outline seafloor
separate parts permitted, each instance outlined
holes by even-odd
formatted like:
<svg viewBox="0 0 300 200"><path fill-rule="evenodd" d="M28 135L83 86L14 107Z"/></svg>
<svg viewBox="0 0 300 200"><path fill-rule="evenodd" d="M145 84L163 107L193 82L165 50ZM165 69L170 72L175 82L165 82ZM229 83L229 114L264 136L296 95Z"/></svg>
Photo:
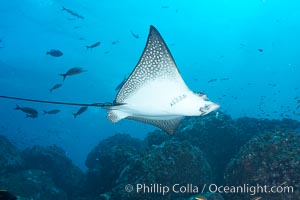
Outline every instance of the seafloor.
<svg viewBox="0 0 300 200"><path fill-rule="evenodd" d="M283 200L299 200L300 192L300 136L299 131L300 123L290 119L274 120L247 118L231 119L229 115L221 114L217 118L212 114L202 118L198 117L186 118L181 124L175 135L169 136L160 131L151 132L143 141L132 137L127 134L117 134L102 141L89 153L86 160L87 172L82 171L72 163L70 159L66 157L65 153L59 146L34 146L21 151L9 142L4 136L0 136L0 189L8 190L23 200L86 200L125 199L151 199L155 200L164 199L197 199L219 200L223 199L234 200L262 199ZM133 192L127 193L124 188L128 184L135 185L139 183L146 184L160 184L164 186L170 186L175 184L201 186L205 184L229 185L230 186L247 184L252 185L262 185L293 186L293 193L260 193L252 196L248 193L238 194L211 193L207 191L196 193L191 192L179 193L170 192L164 195L158 192L153 192L148 194Z"/></svg>

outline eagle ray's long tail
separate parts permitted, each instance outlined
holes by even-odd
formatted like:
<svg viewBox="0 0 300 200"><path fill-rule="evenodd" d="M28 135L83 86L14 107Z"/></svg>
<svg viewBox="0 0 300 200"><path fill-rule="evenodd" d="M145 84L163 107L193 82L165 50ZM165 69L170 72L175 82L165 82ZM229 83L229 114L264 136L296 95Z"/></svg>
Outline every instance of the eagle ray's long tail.
<svg viewBox="0 0 300 200"><path fill-rule="evenodd" d="M16 97L8 96L4 96L0 95L0 98L9 99L24 101L35 102L39 103L54 104L64 105L75 106L82 106L97 107L108 108L114 105L113 103L92 103L88 104L84 103L64 102L54 101L41 100L25 98Z"/></svg>

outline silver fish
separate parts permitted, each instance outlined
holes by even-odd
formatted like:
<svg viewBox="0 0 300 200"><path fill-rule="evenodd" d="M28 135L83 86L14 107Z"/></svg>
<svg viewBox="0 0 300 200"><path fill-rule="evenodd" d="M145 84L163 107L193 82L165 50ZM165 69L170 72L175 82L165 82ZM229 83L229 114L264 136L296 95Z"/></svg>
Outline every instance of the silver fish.
<svg viewBox="0 0 300 200"><path fill-rule="evenodd" d="M98 42L95 43L91 45L88 45L85 47L89 49L90 47L90 49L93 48L94 48L100 45L102 43Z"/></svg>
<svg viewBox="0 0 300 200"><path fill-rule="evenodd" d="M65 11L74 16L80 19L84 19L84 17L73 11L67 8L63 7L62 6L62 11Z"/></svg>
<svg viewBox="0 0 300 200"><path fill-rule="evenodd" d="M76 113L73 113L74 118L75 118L79 115L85 112L88 108L87 106L85 106L81 107Z"/></svg>
<svg viewBox="0 0 300 200"><path fill-rule="evenodd" d="M137 39L141 37L137 34L135 34L131 29L130 31L131 35L135 38Z"/></svg>
<svg viewBox="0 0 300 200"><path fill-rule="evenodd" d="M38 111L32 108L28 107L21 107L18 105L17 104L15 110L19 110L27 114L26 117L30 117L35 118L38 116Z"/></svg>
<svg viewBox="0 0 300 200"><path fill-rule="evenodd" d="M60 88L62 85L63 84L56 84L50 89L50 93L51 92L56 89Z"/></svg>
<svg viewBox="0 0 300 200"><path fill-rule="evenodd" d="M63 54L60 50L52 49L50 51L46 52L46 55L50 55L54 57L59 57L63 55Z"/></svg>
<svg viewBox="0 0 300 200"><path fill-rule="evenodd" d="M77 67L75 67L70 69L64 74L58 74L62 76L63 76L63 81L65 80L67 76L71 76L79 74L88 71L83 69L84 68Z"/></svg>

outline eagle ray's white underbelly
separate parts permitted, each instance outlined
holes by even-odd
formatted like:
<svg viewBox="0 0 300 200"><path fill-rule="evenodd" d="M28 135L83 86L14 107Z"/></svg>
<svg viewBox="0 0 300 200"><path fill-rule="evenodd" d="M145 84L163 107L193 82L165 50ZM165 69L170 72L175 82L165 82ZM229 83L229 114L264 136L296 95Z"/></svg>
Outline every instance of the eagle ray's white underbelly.
<svg viewBox="0 0 300 200"><path fill-rule="evenodd" d="M175 118L183 115L181 111L185 109L179 106L184 106L184 103L173 106L171 105L173 100L183 95L191 95L192 93L186 86L184 83L181 87L177 82L166 80L156 80L158 81L153 81L148 84L143 85L143 87L138 90L127 99L124 101L124 105L118 106L118 110L126 113L130 116L137 116L147 118L158 119Z"/></svg>

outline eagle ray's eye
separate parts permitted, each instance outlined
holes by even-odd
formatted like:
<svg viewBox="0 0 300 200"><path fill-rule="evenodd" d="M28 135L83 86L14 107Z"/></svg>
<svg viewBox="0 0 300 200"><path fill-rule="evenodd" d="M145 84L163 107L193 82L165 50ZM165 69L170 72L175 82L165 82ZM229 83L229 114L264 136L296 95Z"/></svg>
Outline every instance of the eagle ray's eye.
<svg viewBox="0 0 300 200"><path fill-rule="evenodd" d="M209 105L205 105L205 106L200 108L199 111L203 113L206 113L204 112L209 111L210 107Z"/></svg>

